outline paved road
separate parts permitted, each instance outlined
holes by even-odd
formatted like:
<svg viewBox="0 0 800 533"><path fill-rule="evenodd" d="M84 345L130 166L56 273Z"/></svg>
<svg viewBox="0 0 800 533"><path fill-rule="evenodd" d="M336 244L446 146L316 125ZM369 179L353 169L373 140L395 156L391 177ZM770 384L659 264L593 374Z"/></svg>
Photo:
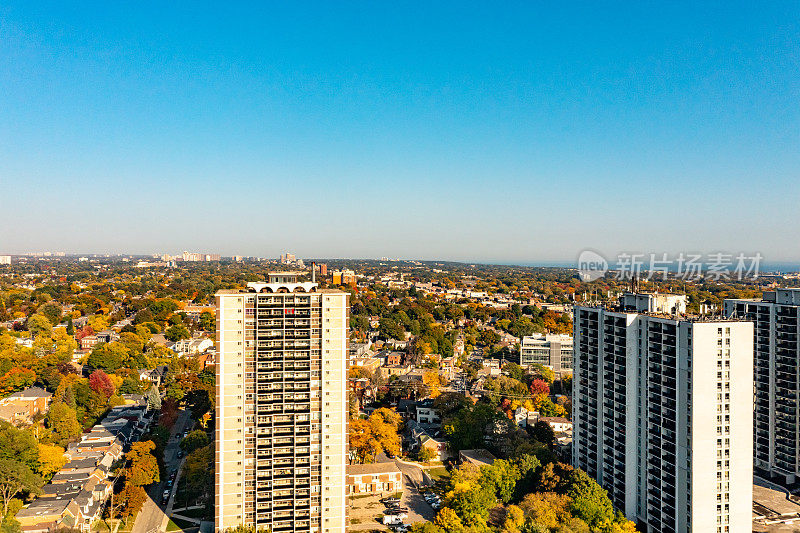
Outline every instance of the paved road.
<svg viewBox="0 0 800 533"><path fill-rule="evenodd" d="M148 498L136 519L132 533L153 533L160 531L166 515L160 504L163 491L166 487L166 479L149 487ZM189 427L194 423L189 419L191 413L187 410L181 412L172 429L171 436L164 453L164 458L167 475L178 468L177 454L183 430Z"/></svg>
<svg viewBox="0 0 800 533"><path fill-rule="evenodd" d="M404 487L400 505L409 509L408 516L405 522L409 524L425 521L432 521L436 515L436 511L426 502L420 492L419 487L433 483L430 477L421 467L416 465L402 461L396 458L395 462L400 470L402 471Z"/></svg>

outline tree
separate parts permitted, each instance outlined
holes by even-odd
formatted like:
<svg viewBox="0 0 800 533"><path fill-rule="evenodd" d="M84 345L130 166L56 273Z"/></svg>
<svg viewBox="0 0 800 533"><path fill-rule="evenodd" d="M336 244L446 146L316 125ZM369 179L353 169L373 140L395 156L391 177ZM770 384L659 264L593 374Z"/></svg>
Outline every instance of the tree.
<svg viewBox="0 0 800 533"><path fill-rule="evenodd" d="M38 449L39 453L38 460L38 472L43 478L48 479L54 474L60 470L66 462L66 458L64 455L65 449L59 446L38 443Z"/></svg>
<svg viewBox="0 0 800 533"><path fill-rule="evenodd" d="M465 529L461 520L454 510L448 507L444 507L439 511L434 520L434 524L443 530L447 533L461 533Z"/></svg>
<svg viewBox="0 0 800 533"><path fill-rule="evenodd" d="M216 329L216 321L215 314L211 312L207 311L202 311L199 317L199 324L201 328L205 331L210 332L214 332Z"/></svg>
<svg viewBox="0 0 800 533"><path fill-rule="evenodd" d="M75 332L75 330L72 316L70 315L67 322L66 332L70 337L74 336Z"/></svg>
<svg viewBox="0 0 800 533"><path fill-rule="evenodd" d="M41 335L47 337L51 336L52 332L52 324L45 315L37 313L29 317L27 321L27 327L33 337L37 337Z"/></svg>
<svg viewBox="0 0 800 533"><path fill-rule="evenodd" d="M185 464L187 484L189 489L195 493L206 494L213 493L214 487L213 481L214 477L214 470L212 465L214 464L214 454L213 443L204 447L199 448L188 454Z"/></svg>
<svg viewBox="0 0 800 533"><path fill-rule="evenodd" d="M527 519L548 529L554 529L567 521L570 517L569 507L571 502L569 497L551 492L535 493L529 494L520 502L519 507L523 512Z"/></svg>
<svg viewBox="0 0 800 533"><path fill-rule="evenodd" d="M142 384L139 380L132 376L126 376L123 380L118 392L121 394L140 394L142 391Z"/></svg>
<svg viewBox="0 0 800 533"><path fill-rule="evenodd" d="M437 453L430 448L429 447L421 446L418 452L418 457L419 461L424 462L429 462L437 457Z"/></svg>
<svg viewBox="0 0 800 533"><path fill-rule="evenodd" d="M53 435L53 442L60 446L65 447L69 443L77 440L81 433L82 429L77 419L76 411L63 402L57 402L52 404L47 416L47 426L52 429Z"/></svg>
<svg viewBox="0 0 800 533"><path fill-rule="evenodd" d="M367 420L359 419L351 421L349 436L350 450L356 460L363 463L372 462L377 454L382 451L391 456L399 455L401 450L400 438L398 431L401 419L397 413L387 408L379 408Z"/></svg>
<svg viewBox="0 0 800 533"><path fill-rule="evenodd" d="M517 364L512 362L508 362L503 366L502 371L509 377L516 380L521 381L524 379L524 370L521 366Z"/></svg>
<svg viewBox="0 0 800 533"><path fill-rule="evenodd" d="M0 378L0 388L5 396L14 392L19 391L31 386L36 380L36 373L32 370L27 368L13 367Z"/></svg>
<svg viewBox="0 0 800 533"><path fill-rule="evenodd" d="M205 447L209 444L210 440L206 432L202 430L195 430L190 433L181 441L180 446L187 454L190 453L199 448Z"/></svg>
<svg viewBox="0 0 800 533"><path fill-rule="evenodd" d="M115 392L115 387L109 376L102 370L98 369L91 374L89 378L89 387L93 390L107 399L111 397Z"/></svg>
<svg viewBox="0 0 800 533"><path fill-rule="evenodd" d="M555 441L555 434L551 426L547 423L543 421L538 421L533 427L531 431L531 436L537 441L549 447L553 445Z"/></svg>
<svg viewBox="0 0 800 533"><path fill-rule="evenodd" d="M434 370L424 371L422 378L423 384L427 387L428 395L429 397L434 399L440 395L440 387L444 385L444 381L438 371Z"/></svg>
<svg viewBox="0 0 800 533"><path fill-rule="evenodd" d="M3 502L3 514L0 518L0 523L4 516L8 513L9 503L14 496L21 491L25 491L34 494L38 493L42 484L41 477L34 473L28 465L18 460L7 458L0 458L0 496Z"/></svg>
<svg viewBox="0 0 800 533"><path fill-rule="evenodd" d="M530 387L531 394L536 395L543 394L548 396L550 392L550 388L547 382L542 379L536 378L532 380Z"/></svg>
<svg viewBox="0 0 800 533"><path fill-rule="evenodd" d="M141 487L156 482L160 480L158 464L156 458L151 452L156 449L155 443L151 440L132 443L130 450L126 455L128 466L126 473L128 483Z"/></svg>
<svg viewBox="0 0 800 533"><path fill-rule="evenodd" d="M61 307L54 303L48 303L39 307L36 312L42 315L47 318L50 325L54 325L58 324L61 320Z"/></svg>
<svg viewBox="0 0 800 533"><path fill-rule="evenodd" d="M161 410L161 398L157 388L155 384L146 392L145 397L147 404L148 410Z"/></svg>
<svg viewBox="0 0 800 533"><path fill-rule="evenodd" d="M176 342L183 339L188 339L191 335L189 331L186 327L182 325L174 325L169 327L165 332L165 338L173 342Z"/></svg>
<svg viewBox="0 0 800 533"><path fill-rule="evenodd" d="M553 383L555 376L554 371L550 368L539 363L534 363L530 366L530 370L533 376L538 377L545 381L549 384Z"/></svg>
<svg viewBox="0 0 800 533"><path fill-rule="evenodd" d="M15 427L6 421L0 422L0 459L13 459L21 462L33 470L38 467L38 459L39 453L37 441L31 431Z"/></svg>
<svg viewBox="0 0 800 533"><path fill-rule="evenodd" d="M606 491L599 486L587 473L579 469L574 469L571 473L567 494L572 500L570 508L573 515L585 521L590 527L595 528L607 527L613 522L615 517L612 504Z"/></svg>
<svg viewBox="0 0 800 533"><path fill-rule="evenodd" d="M94 368L99 368L111 372L115 371L122 367L123 363L129 354L128 349L122 344L118 342L111 342L109 343L102 343L94 347L87 360L87 364Z"/></svg>
<svg viewBox="0 0 800 533"><path fill-rule="evenodd" d="M121 513L121 516L126 519L137 516L139 512L142 508L147 498L146 491L140 486L129 483L126 484L122 492L117 496L123 505Z"/></svg>
<svg viewBox="0 0 800 533"><path fill-rule="evenodd" d="M125 332L121 333L119 342L125 346L130 352L142 352L144 348L144 341L134 332Z"/></svg>

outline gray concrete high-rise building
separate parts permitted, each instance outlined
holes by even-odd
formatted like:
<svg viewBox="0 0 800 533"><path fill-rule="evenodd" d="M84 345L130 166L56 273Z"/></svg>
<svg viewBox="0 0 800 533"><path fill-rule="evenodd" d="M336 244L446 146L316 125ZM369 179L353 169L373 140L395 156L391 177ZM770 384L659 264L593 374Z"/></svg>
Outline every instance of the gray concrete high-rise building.
<svg viewBox="0 0 800 533"><path fill-rule="evenodd" d="M724 301L724 314L754 321L754 465L757 471L784 484L795 483L800 475L800 365L800 345L797 338L800 333L800 289L779 289L764 293L761 300L730 299Z"/></svg>
<svg viewBox="0 0 800 533"><path fill-rule="evenodd" d="M314 282L297 282L298 273L274 273L266 283L248 283L246 289L221 291L216 294L217 312L217 370L215 462L215 532L242 525L270 530L274 533L344 533L346 528L347 387L346 380L348 318L348 294L340 291L318 289Z"/></svg>
<svg viewBox="0 0 800 533"><path fill-rule="evenodd" d="M752 482L752 451L753 323L739 320L717 320L686 317L684 296L656 294L625 294L616 308L576 306L574 311L573 464L589 473L609 494L613 503L647 532L746 533L751 532Z"/></svg>

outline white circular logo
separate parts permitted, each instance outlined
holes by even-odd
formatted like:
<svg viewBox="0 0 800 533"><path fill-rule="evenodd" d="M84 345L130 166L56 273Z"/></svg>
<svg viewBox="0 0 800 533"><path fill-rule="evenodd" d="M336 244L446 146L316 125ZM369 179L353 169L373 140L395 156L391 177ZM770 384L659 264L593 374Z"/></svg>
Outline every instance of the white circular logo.
<svg viewBox="0 0 800 533"><path fill-rule="evenodd" d="M590 282L598 279L604 276L608 270L608 263L606 259L598 253L591 250L583 250L578 257L578 270L581 281L586 282Z"/></svg>

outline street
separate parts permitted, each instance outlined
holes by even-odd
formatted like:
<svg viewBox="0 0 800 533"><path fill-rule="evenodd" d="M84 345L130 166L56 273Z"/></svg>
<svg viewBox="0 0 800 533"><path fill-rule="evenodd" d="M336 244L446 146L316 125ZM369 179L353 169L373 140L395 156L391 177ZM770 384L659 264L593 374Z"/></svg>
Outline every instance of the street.
<svg viewBox="0 0 800 533"><path fill-rule="evenodd" d="M414 464L405 462L395 458L395 463L402 472L404 488L400 506L409 508L406 524L411 524L424 521L432 521L436 515L436 511L425 501L419 489L422 486L426 486L432 484L430 476L420 467Z"/></svg>
<svg viewBox="0 0 800 533"><path fill-rule="evenodd" d="M160 504L163 491L166 487L166 481L170 472L177 469L180 462L177 458L177 454L183 431L194 423L190 419L190 414L189 410L184 410L179 415L172 429L170 439L164 453L164 460L166 473L163 479L158 483L153 484L148 490L148 498L136 519L134 526L131 533L154 533L162 530L162 526L166 521L166 515ZM171 491L177 487L177 478ZM171 494L169 504L175 494Z"/></svg>

